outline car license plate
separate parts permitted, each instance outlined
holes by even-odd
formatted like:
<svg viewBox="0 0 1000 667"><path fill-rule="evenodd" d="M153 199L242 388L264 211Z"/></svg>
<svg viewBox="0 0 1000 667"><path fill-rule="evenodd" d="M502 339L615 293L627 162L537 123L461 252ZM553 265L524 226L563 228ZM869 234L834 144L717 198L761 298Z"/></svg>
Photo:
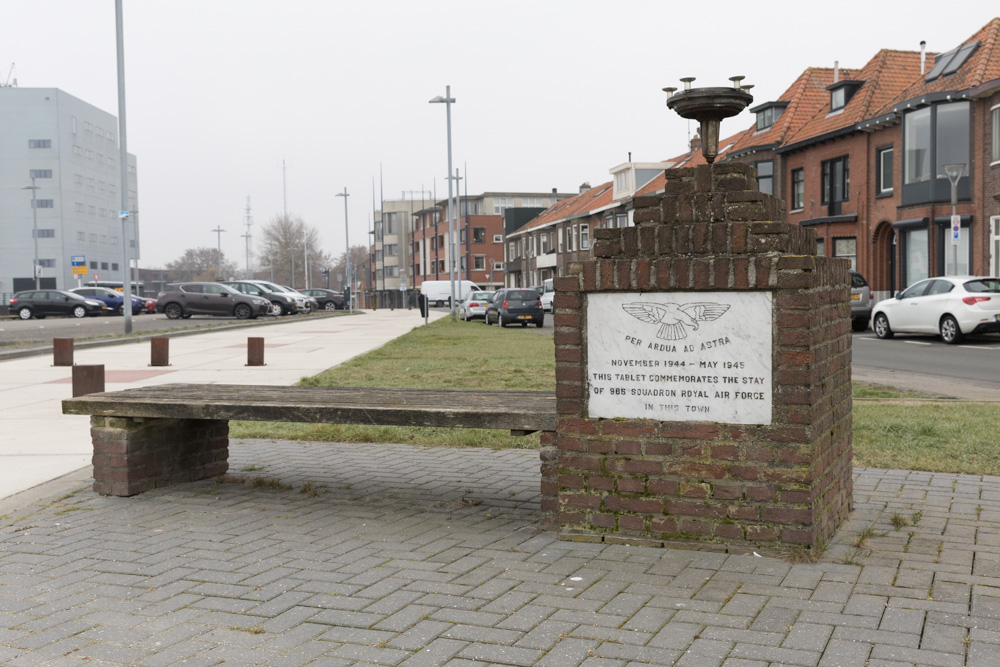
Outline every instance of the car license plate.
<svg viewBox="0 0 1000 667"><path fill-rule="evenodd" d="M520 320L528 320L532 319L532 316L528 315L519 315L518 318Z"/></svg>
<svg viewBox="0 0 1000 667"><path fill-rule="evenodd" d="M860 294L852 294L851 297L852 300L860 300Z"/></svg>
<svg viewBox="0 0 1000 667"><path fill-rule="evenodd" d="M995 317L998 323L999 321L1000 323L1000 314L997 315Z"/></svg>

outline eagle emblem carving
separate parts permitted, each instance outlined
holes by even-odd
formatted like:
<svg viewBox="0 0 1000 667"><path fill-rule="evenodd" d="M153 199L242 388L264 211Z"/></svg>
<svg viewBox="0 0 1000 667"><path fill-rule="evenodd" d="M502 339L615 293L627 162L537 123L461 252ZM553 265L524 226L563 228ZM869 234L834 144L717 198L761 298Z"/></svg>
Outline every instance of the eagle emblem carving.
<svg viewBox="0 0 1000 667"><path fill-rule="evenodd" d="M662 340L680 340L687 337L686 326L698 331L699 322L716 320L728 311L730 305L711 302L697 302L684 304L670 303L642 303L634 302L621 305L625 312L645 323L661 325L655 335Z"/></svg>

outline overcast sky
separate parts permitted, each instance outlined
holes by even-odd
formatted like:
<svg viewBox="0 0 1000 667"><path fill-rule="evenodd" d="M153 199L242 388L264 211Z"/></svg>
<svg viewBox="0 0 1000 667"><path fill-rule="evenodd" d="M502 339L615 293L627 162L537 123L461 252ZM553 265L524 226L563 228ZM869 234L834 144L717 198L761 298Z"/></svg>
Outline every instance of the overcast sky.
<svg viewBox="0 0 1000 667"><path fill-rule="evenodd" d="M283 212L283 160L286 164L287 210L320 230L326 252L340 254L345 246L343 198L334 196L348 188L351 245L366 244L381 171L385 199L400 199L405 191L436 190L439 200L447 193L446 109L427 102L451 85L453 155L471 195L487 191L576 192L580 184L610 181L609 168L627 161L658 161L685 152L692 126L667 110L661 89L685 76L697 76L696 86L730 85L728 76L744 74L757 103L776 99L807 66L861 67L882 48L917 51L923 39L931 52L951 49L1000 13L1000 4L992 0L810 3L805 1L729 2L547 0L459 1L295 0L124 0L128 148L138 159L143 267L160 267L194 246L216 246L215 226L223 226L222 250L242 264L244 207L249 195L257 227ZM117 88L114 0L0 0L0 81L7 79L10 64L20 87L56 87L117 116ZM724 137L751 124L747 112L721 126Z"/></svg>

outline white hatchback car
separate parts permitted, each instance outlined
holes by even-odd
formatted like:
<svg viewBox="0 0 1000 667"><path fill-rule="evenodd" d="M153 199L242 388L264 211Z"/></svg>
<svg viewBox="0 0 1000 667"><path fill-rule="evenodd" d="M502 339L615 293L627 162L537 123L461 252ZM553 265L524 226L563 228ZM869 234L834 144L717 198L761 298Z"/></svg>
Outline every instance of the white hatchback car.
<svg viewBox="0 0 1000 667"><path fill-rule="evenodd" d="M958 343L967 335L995 332L1000 332L1000 277L950 276L925 279L896 294L895 298L880 301L873 309L873 326L876 336L883 339L891 338L896 333L918 333L939 334L945 343L953 344Z"/></svg>
<svg viewBox="0 0 1000 667"><path fill-rule="evenodd" d="M467 321L478 318L485 318L486 306L492 291L474 291L469 293L459 306L458 311L459 320Z"/></svg>

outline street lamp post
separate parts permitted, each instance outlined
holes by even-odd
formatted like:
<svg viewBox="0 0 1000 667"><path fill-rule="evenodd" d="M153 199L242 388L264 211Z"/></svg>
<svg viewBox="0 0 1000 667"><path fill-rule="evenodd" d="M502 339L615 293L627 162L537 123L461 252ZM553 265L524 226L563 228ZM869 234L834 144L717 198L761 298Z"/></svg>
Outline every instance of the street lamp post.
<svg viewBox="0 0 1000 667"><path fill-rule="evenodd" d="M452 269L449 274L451 291L451 317L453 321L457 321L456 304L454 256L456 228L457 224L453 218L452 201L452 182L451 178L452 170L451 106L456 100L450 96L450 85L447 85L445 97L437 96L428 102L433 103L444 103L446 107L447 129L448 173L448 205L449 245L452 255L450 259Z"/></svg>
<svg viewBox="0 0 1000 667"><path fill-rule="evenodd" d="M210 231L217 233L218 240L217 253L217 280L223 280L225 279L221 271L221 233L226 231L219 226L215 229Z"/></svg>
<svg viewBox="0 0 1000 667"><path fill-rule="evenodd" d="M120 215L122 227L123 277L124 331L126 335L132 333L132 295L129 274L130 259L128 226L129 206L128 162L127 143L125 83L122 0L115 1L116 26L117 66L119 129L119 156L121 180L120 186L121 196L121 208Z"/></svg>
<svg viewBox="0 0 1000 667"><path fill-rule="evenodd" d="M31 180L32 184L22 189L30 189L32 193L33 234L34 246L33 274L34 288L39 290L39 271L38 244L37 207L35 177L33 174Z"/></svg>
<svg viewBox="0 0 1000 667"><path fill-rule="evenodd" d="M943 165L944 172L950 183L950 187L952 213L951 217L952 235L952 250L951 254L952 260L951 267L952 271L952 275L958 275L958 250L960 242L961 232L960 219L956 212L957 200L957 189L958 183L966 168L966 163L956 163Z"/></svg>
<svg viewBox="0 0 1000 667"><path fill-rule="evenodd" d="M348 210L347 199L349 196L346 186L343 193L337 193L336 196L344 198L345 223L345 237L346 251L345 255L346 271L348 282L348 291L345 295L346 308L348 312L352 312L351 302L353 299L353 286L351 278L350 250L349 239Z"/></svg>

